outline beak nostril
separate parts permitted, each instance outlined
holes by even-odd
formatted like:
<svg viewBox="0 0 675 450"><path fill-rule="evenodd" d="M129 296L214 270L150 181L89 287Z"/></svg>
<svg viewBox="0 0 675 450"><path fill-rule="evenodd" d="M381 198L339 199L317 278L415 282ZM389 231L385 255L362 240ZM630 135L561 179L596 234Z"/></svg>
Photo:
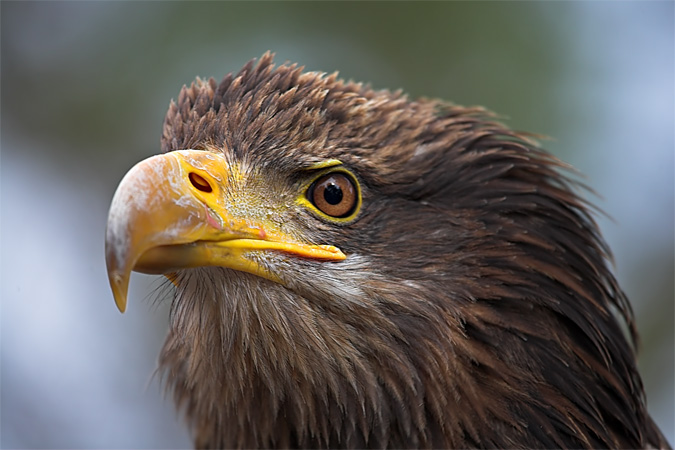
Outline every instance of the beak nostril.
<svg viewBox="0 0 675 450"><path fill-rule="evenodd" d="M209 182L205 178L193 172L189 174L189 178L192 185L197 189L203 192L212 192L212 188Z"/></svg>

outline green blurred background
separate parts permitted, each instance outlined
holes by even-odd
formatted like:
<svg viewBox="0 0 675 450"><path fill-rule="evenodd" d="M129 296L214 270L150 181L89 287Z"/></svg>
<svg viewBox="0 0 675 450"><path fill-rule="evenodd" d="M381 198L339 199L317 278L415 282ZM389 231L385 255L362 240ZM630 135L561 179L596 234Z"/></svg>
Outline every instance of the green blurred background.
<svg viewBox="0 0 675 450"><path fill-rule="evenodd" d="M640 361L650 409L672 445L674 413L673 164L674 137L673 2L498 2L366 3L252 2L220 3L172 2L0 2L1 30L1 289L1 446L5 448L182 448L192 443L153 371L167 325L166 303L151 301L161 295L158 277L133 276L128 314L116 312L105 274L103 240L109 202L121 177L137 161L158 152L161 123L170 99L196 76L221 78L269 49L277 53L277 62L289 60L323 72L339 71L344 78L370 82L376 88L404 89L413 97L438 97L467 105L481 104L501 114L511 127L552 136L543 146L580 169L600 196L591 199L613 218L599 217L599 223L615 254L617 274L634 307L642 337Z"/></svg>

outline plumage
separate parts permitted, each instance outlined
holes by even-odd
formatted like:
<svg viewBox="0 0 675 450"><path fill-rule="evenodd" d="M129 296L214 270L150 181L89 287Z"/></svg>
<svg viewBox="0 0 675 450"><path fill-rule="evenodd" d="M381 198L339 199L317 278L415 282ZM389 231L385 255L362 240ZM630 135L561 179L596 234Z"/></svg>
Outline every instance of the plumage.
<svg viewBox="0 0 675 450"><path fill-rule="evenodd" d="M343 447L624 448L669 447L648 414L635 356L636 328L629 303L608 266L609 252L586 204L564 172L570 168L538 147L530 136L507 129L483 108L467 108L435 100L411 100L399 92L381 91L292 65L275 66L270 53L220 81L198 79L172 102L163 125L162 153L191 149L218 156L227 168L218 187L196 162L197 190L217 189L227 217L244 218L249 229L265 223L258 239L270 240L269 229L305 246L333 246L346 258L298 256L291 251L251 251L243 254L256 268L237 270L217 264L161 266L176 287L171 309L169 334L160 355L160 369L190 427L196 447ZM357 185L360 202L352 216L332 218L312 206L307 187L315 173L333 173L338 169ZM108 247L118 249L118 228L109 223ZM114 199L110 223L120 220ZM137 270L147 258L126 264Z"/></svg>

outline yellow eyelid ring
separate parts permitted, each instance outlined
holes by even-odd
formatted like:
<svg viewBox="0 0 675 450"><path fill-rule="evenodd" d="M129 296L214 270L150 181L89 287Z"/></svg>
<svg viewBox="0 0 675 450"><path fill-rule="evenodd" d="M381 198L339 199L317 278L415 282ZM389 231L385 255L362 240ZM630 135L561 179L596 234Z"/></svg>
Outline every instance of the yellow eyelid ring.
<svg viewBox="0 0 675 450"><path fill-rule="evenodd" d="M324 220L335 223L342 224L347 224L354 220L360 211L362 204L362 193L360 184L357 177L351 171L344 167L339 160L328 160L310 167L310 170L319 169L302 186L301 193L297 199L297 203L310 210L316 215ZM332 174L342 174L349 179L354 188L355 202L348 215L344 216L333 216L322 211L310 199L315 183L321 179Z"/></svg>
<svg viewBox="0 0 675 450"><path fill-rule="evenodd" d="M311 171L316 171L322 169L326 169L338 166L342 166L343 163L339 160L335 159L330 159L323 161L313 164L306 169L306 170Z"/></svg>

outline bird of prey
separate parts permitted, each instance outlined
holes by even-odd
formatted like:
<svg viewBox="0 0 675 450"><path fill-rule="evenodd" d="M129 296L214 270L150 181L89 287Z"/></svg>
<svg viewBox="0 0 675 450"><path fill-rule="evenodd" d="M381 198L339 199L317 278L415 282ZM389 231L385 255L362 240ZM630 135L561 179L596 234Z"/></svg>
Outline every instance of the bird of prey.
<svg viewBox="0 0 675 450"><path fill-rule="evenodd" d="M106 234L106 262L116 305L124 312L130 271L164 274L174 286L169 329L159 360L166 384L186 418L197 448L312 447L644 448L669 446L648 413L634 350L637 335L631 308L608 265L609 251L565 164L539 148L529 135L509 130L481 107L466 108L436 100L411 100L400 92L381 91L287 63L276 66L270 52L220 81L198 79L170 104L161 138L162 153L138 163L123 178L112 200Z"/></svg>

